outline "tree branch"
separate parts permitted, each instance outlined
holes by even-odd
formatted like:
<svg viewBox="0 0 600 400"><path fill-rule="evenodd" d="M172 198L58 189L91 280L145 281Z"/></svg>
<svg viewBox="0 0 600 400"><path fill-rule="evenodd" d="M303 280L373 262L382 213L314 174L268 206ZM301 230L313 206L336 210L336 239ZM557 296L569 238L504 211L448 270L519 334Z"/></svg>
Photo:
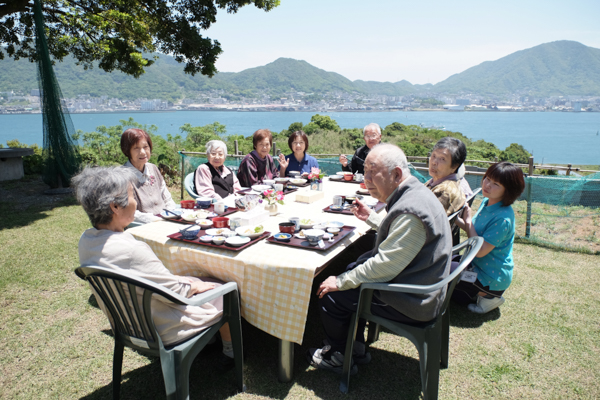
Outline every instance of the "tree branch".
<svg viewBox="0 0 600 400"><path fill-rule="evenodd" d="M29 4L29 0L8 0L4 2L4 5L0 5L0 19L7 15L15 13L28 11L32 11L33 4Z"/></svg>

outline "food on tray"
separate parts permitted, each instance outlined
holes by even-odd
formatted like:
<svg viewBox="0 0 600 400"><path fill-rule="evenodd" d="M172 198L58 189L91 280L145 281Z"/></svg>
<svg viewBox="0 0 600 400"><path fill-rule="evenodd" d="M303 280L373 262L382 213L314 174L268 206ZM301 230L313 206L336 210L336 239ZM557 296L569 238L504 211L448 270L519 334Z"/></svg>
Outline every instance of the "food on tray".
<svg viewBox="0 0 600 400"><path fill-rule="evenodd" d="M242 231L242 233L248 235L256 233L260 233L264 231L264 229L262 225L259 225L253 228L249 227Z"/></svg>
<svg viewBox="0 0 600 400"><path fill-rule="evenodd" d="M300 222L301 224L306 225L312 224L314 222L310 219L301 219Z"/></svg>

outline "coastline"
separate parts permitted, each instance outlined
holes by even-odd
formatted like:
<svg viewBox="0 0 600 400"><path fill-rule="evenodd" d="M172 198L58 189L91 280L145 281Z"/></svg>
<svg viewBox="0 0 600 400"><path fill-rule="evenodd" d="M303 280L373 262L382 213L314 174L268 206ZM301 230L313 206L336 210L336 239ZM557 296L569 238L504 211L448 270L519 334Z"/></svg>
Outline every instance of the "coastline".
<svg viewBox="0 0 600 400"><path fill-rule="evenodd" d="M136 109L118 110L93 110L85 111L65 112L65 114L75 115L133 113L138 114L163 113L188 112L287 112L296 112L325 113L380 113L413 112L417 113L421 112L425 113L430 112L457 113L554 113L579 113L583 114L600 112L600 111L588 111L582 110L578 111L572 110L521 110L517 109L507 110L459 110L437 109L393 109L371 110L306 110L284 109L257 108L253 109L206 108L187 108L185 109L153 110L140 110ZM36 115L43 113L40 111L18 111L10 112L0 111L0 115Z"/></svg>

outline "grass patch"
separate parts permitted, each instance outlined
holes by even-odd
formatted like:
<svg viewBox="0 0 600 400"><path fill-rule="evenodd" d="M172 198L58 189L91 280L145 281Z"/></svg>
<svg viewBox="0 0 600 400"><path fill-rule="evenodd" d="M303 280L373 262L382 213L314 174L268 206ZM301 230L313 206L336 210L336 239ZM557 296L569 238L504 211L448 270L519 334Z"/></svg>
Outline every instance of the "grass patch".
<svg viewBox="0 0 600 400"><path fill-rule="evenodd" d="M111 396L113 341L107 320L90 302L90 289L72 273L78 264L77 245L80 235L90 225L83 211L68 197L49 199L29 187L37 185L35 180L26 185L15 184L10 188L0 183L0 210L9 210L10 218L0 223L0 399L41 399L64 398L105 399ZM456 305L450 307L451 329L449 368L440 373L440 399L500 398L504 399L559 398L600 399L600 339L597 314L600 304L596 289L600 284L598 256L567 252L517 242L514 249L515 265L514 281L506 293L506 304L487 315L475 315ZM315 302L310 306L303 346L295 345L294 381L285 384L277 382L277 340L244 322L243 331L247 354L245 366L247 393L235 394L232 373L217 375L212 367L220 349L209 349L199 356L192 367L190 383L191 398L232 399L358 399L420 398L420 378L417 352L409 341L384 332L371 348L373 360L370 365L361 367L357 376L353 377L349 394L344 396L338 390L339 378L333 374L315 370L307 365L303 355L309 347L320 346L323 336ZM159 361L126 349L123 368L122 399L164 399L164 387ZM347 255L318 278L338 273L353 256ZM38 199L25 208L21 203L30 197ZM175 201L179 201L179 188L172 191Z"/></svg>

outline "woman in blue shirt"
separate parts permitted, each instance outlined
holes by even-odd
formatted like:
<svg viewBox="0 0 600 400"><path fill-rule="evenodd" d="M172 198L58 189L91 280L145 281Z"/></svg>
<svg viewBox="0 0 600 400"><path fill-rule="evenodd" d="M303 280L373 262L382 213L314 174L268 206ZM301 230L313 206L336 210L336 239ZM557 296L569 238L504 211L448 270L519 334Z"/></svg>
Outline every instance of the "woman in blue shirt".
<svg viewBox="0 0 600 400"><path fill-rule="evenodd" d="M472 271L478 274L475 282L460 281L456 287L452 298L461 303L476 302L468 305L469 310L476 313L484 314L502 305L505 300L502 295L511 283L514 265L512 252L515 230L515 217L511 205L523 192L525 184L522 170L511 163L505 162L500 162L489 167L483 178L482 185L482 192L484 199L474 217L471 217L471 210L467 204L461 217L456 220L457 225L467 233L468 237L479 236L483 237L484 243L472 263Z"/></svg>
<svg viewBox="0 0 600 400"><path fill-rule="evenodd" d="M319 168L317 160L313 157L307 154L306 152L309 146L308 136L302 131L296 131L288 138L288 144L293 153L285 156L281 153L279 157L280 169L280 177L289 176L289 171L298 171L301 173L310 173L312 168Z"/></svg>

